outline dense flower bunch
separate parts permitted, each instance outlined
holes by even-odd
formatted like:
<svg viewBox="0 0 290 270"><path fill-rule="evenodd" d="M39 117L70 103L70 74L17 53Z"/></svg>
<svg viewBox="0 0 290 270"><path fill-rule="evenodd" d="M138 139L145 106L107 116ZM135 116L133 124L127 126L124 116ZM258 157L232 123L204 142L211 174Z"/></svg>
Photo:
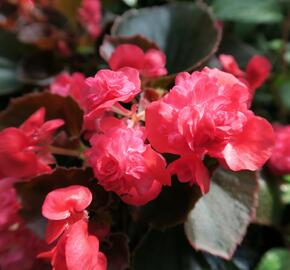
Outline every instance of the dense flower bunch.
<svg viewBox="0 0 290 270"><path fill-rule="evenodd" d="M256 115L249 109L254 91L268 76L270 67L266 63L261 71L259 62L268 63L265 59L257 56L250 61L246 72L241 71L231 56L221 56L221 61L227 73L215 68L207 68L191 73L183 72L176 75L175 84L167 94L158 97L152 102L144 95L142 81L152 77L166 75L165 56L160 50L150 49L145 52L135 45L123 44L116 47L108 62L111 69L101 69L92 77L87 78L81 73L63 73L56 77L49 89L50 93L64 97L70 96L83 111L83 132L88 148L81 153L86 165L91 167L96 180L95 185L100 184L106 191L116 193L123 202L135 206L141 206L157 198L164 186L171 186L171 176L176 175L179 181L198 185L203 195L210 190L210 172L205 163L206 157L214 158L224 167L233 171L248 170L258 170L271 156L274 140L272 126L264 119ZM54 269L59 270L87 269L86 270L106 269L107 261L106 256L101 252L98 234L89 232L89 212L86 210L92 201L92 193L86 186L72 185L68 187L56 189L47 194L42 207L42 215L48 219L46 231L46 242L50 244L57 242L50 251L40 253L38 257L48 259ZM56 163L54 158L56 131L66 123L61 119L45 120L45 108L40 108L35 112L19 127L10 127L0 131L0 177L12 180L2 180L3 187L8 183L6 194L12 194L2 202L10 207L1 206L4 210L0 224L15 223L19 206L9 181L28 181L32 177L53 171L50 165ZM277 129L277 136L283 140L287 137L281 129ZM87 2L81 13L84 18L85 9L91 10ZM279 157L273 155L269 164L275 159L274 164ZM281 148L279 142L276 147Z"/></svg>
<svg viewBox="0 0 290 270"><path fill-rule="evenodd" d="M150 49L145 55L136 45L123 44L117 47L110 58L109 63L113 70L100 70L95 76L85 80L77 74L72 74L70 79L67 74L55 80L51 87L52 92L72 96L84 110L84 128L91 130L90 141L92 148L86 152L86 156L99 182L106 190L117 192L125 202L137 205L146 203L155 198L160 193L162 185L170 185L169 174L176 174L181 182L198 183L203 193L208 192L210 184L209 180L210 176L203 162L206 155L217 158L223 166L235 171L242 170L256 170L263 165L270 156L274 139L271 125L264 119L255 115L248 108L252 99L253 89L259 86L269 73L269 64L265 67L266 71L260 71L260 67L255 61L267 61L259 56L252 59L247 69L247 76L241 71L230 56L221 56L222 61L231 60L229 64L224 67L239 78L216 69L205 68L202 72L186 73L181 73L177 76L175 85L166 96L144 108L134 102L131 110L126 109L121 103L131 103L141 91L139 72L144 76L149 74L157 76L165 73L164 67L164 55L158 51L154 50L155 60L149 65L144 64L148 58L152 57ZM176 161L166 165L166 160L158 153L169 153L180 156ZM145 129L142 125L146 113ZM123 117L123 119L116 118L114 114ZM143 144L147 138L150 144ZM134 51L130 57L125 57ZM60 85L61 80L64 84Z"/></svg>

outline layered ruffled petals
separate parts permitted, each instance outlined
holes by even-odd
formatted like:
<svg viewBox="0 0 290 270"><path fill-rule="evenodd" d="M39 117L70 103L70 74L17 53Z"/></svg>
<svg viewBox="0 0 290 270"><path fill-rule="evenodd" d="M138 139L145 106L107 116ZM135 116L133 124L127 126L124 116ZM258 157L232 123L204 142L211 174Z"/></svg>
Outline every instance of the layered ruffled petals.
<svg viewBox="0 0 290 270"><path fill-rule="evenodd" d="M104 111L109 110L118 102L130 102L141 90L141 84L139 76L139 72L135 69L129 68L124 68L118 71L105 70L101 70L93 77L87 79L86 82L88 88L87 92L85 108L85 121L90 121L94 120L101 115Z"/></svg>
<svg viewBox="0 0 290 270"><path fill-rule="evenodd" d="M90 165L92 166L95 175L99 182L106 190L115 192L126 202L137 205L144 204L157 197L161 190L163 184L170 184L170 178L165 169L166 163L162 156L151 149L150 145L144 144L144 131L140 128L129 128L121 126L110 129L103 134L96 134L91 140L92 148L86 152L86 156Z"/></svg>
<svg viewBox="0 0 290 270"><path fill-rule="evenodd" d="M272 127L266 120L260 117L254 116L250 116L242 132L238 134L229 141L222 153L222 155L226 162L229 168L234 171L245 170L256 170L260 168L269 158L271 156L274 144L274 135Z"/></svg>
<svg viewBox="0 0 290 270"><path fill-rule="evenodd" d="M264 119L255 116L248 108L248 104L251 98L250 92L247 86L232 75L216 69L205 68L202 72L186 73L180 73L176 78L176 84L168 94L161 99L150 104L146 111L146 131L150 142L154 149L163 153L172 153L181 157L170 164L168 168L171 174L176 174L181 182L197 183L204 194L209 191L209 173L203 164L203 160L206 155L216 158L232 170L255 170L262 166L271 155L274 140L271 125Z"/></svg>

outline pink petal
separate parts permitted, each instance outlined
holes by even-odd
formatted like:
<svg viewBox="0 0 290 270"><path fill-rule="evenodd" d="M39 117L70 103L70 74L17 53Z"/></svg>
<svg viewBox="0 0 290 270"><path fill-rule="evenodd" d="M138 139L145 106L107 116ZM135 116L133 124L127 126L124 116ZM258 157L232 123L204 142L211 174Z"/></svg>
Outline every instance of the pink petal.
<svg viewBox="0 0 290 270"><path fill-rule="evenodd" d="M265 81L269 76L271 71L271 65L268 59L267 58L262 56L257 55L253 57L252 57L249 62L246 68L247 81L252 89L256 89L260 87Z"/></svg>
<svg viewBox="0 0 290 270"><path fill-rule="evenodd" d="M110 66L112 70L117 70L124 67L130 67L139 70L143 67L144 58L145 56L143 51L138 46L131 44L123 44L118 46L112 54L109 60L109 66Z"/></svg>
<svg viewBox="0 0 290 270"><path fill-rule="evenodd" d="M201 159L192 155L193 156L182 157L175 161L170 164L169 163L168 169L171 174L175 174L177 175L180 182L189 182L192 184L198 184L203 194L207 193L209 190L210 184L210 180L209 173L207 169L204 165Z"/></svg>
<svg viewBox="0 0 290 270"><path fill-rule="evenodd" d="M60 220L68 218L74 211L79 212L83 211L91 203L92 199L92 195L89 189L85 187L76 185L63 188L57 189L49 193L46 197L42 207L42 215L47 218L53 220Z"/></svg>
<svg viewBox="0 0 290 270"><path fill-rule="evenodd" d="M106 270L106 261L103 256L99 256L99 242L97 238L93 236L88 236L88 227L86 222L82 221L78 221L78 222L72 225L66 242L66 250L65 252L68 269L73 270L78 270L82 269L91 270L97 270L95 269Z"/></svg>
<svg viewBox="0 0 290 270"><path fill-rule="evenodd" d="M58 238L64 231L67 224L67 221L65 220L49 220L47 224L46 231L45 239L48 244L50 244Z"/></svg>
<svg viewBox="0 0 290 270"><path fill-rule="evenodd" d="M249 170L257 170L268 160L271 155L274 144L274 135L272 126L263 118L252 115L253 116L249 116L248 122L244 128L243 132L237 135L227 144L222 153L225 161L231 170L237 171L246 169Z"/></svg>

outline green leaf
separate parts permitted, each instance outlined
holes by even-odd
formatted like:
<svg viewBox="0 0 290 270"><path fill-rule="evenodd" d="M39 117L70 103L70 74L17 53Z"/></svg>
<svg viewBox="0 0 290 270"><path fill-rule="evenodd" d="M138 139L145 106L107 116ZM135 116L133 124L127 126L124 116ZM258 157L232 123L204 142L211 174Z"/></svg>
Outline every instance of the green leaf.
<svg viewBox="0 0 290 270"><path fill-rule="evenodd" d="M290 184L288 183L286 184L282 184L281 187L281 194L283 203L288 204L290 204Z"/></svg>
<svg viewBox="0 0 290 270"><path fill-rule="evenodd" d="M257 204L258 187L256 173L248 171L235 172L218 169L213 176L209 193L200 199L189 214L185 226L186 235L192 246L198 250L202 250L223 258L227 259L231 258L237 246L242 240L246 232L248 226L255 214L255 209Z"/></svg>
<svg viewBox="0 0 290 270"><path fill-rule="evenodd" d="M211 57L216 51L220 41L221 35L221 29L213 20L205 6L201 6L194 3L175 3L136 10L131 10L123 14L118 21L117 19L112 28L112 36L133 36L139 34L154 42L165 52L167 59L167 68L170 74L186 70L191 70L201 65Z"/></svg>
<svg viewBox="0 0 290 270"><path fill-rule="evenodd" d="M137 5L138 1L139 0L123 0L124 3L131 7L133 7Z"/></svg>
<svg viewBox="0 0 290 270"><path fill-rule="evenodd" d="M289 250L280 248L276 248L270 250L263 256L256 269L257 270L290 270L290 254Z"/></svg>
<svg viewBox="0 0 290 270"><path fill-rule="evenodd" d="M212 6L213 10L215 14L219 19L233 21L237 22L256 23L273 23L280 22L283 18L280 10L279 5L277 0L241 0L214 0Z"/></svg>
<svg viewBox="0 0 290 270"><path fill-rule="evenodd" d="M5 58L0 57L0 96L2 95L9 94L15 92L20 85L20 83L17 79L16 71L17 73L17 67L14 63L9 60Z"/></svg>
<svg viewBox="0 0 290 270"><path fill-rule="evenodd" d="M289 74L284 75L282 74L280 75L278 75L276 80L275 83L275 87L277 90L277 96L283 110L284 111L289 113L290 111L290 83Z"/></svg>
<svg viewBox="0 0 290 270"><path fill-rule="evenodd" d="M282 210L282 206L280 198L279 189L278 185L271 181L273 179L266 179L261 176L259 178L259 200L258 207L256 211L256 218L254 222L259 224L268 225L278 225L281 219Z"/></svg>

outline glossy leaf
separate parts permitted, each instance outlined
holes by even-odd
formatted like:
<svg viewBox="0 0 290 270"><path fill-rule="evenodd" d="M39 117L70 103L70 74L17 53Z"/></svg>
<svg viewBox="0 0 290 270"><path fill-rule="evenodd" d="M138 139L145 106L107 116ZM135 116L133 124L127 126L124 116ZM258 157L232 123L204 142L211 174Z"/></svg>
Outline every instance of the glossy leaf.
<svg viewBox="0 0 290 270"><path fill-rule="evenodd" d="M263 256L256 269L257 270L290 270L290 251L286 249L279 248L275 248L270 250Z"/></svg>
<svg viewBox="0 0 290 270"><path fill-rule="evenodd" d="M223 258L227 259L231 258L237 246L242 240L246 232L248 226L255 214L255 209L257 204L258 187L256 173L248 171L234 172L218 169L213 176L209 193L200 199L189 214L185 225L185 229L187 237L192 246L197 250L202 250Z"/></svg>
<svg viewBox="0 0 290 270"><path fill-rule="evenodd" d="M277 184L270 180L273 180L271 179L266 179L261 176L259 178L259 199L258 206L256 212L256 218L254 222L259 224L268 225L278 225L280 221L282 212L282 206L280 197L279 192L279 188Z"/></svg>
<svg viewBox="0 0 290 270"><path fill-rule="evenodd" d="M221 28L214 22L205 6L200 6L194 3L176 3L160 6L129 11L123 14L120 19L115 22L112 28L112 36L132 36L139 34L155 42L166 55L167 59L167 68L170 74L190 69L199 66L207 60L213 55L217 48L221 37Z"/></svg>

